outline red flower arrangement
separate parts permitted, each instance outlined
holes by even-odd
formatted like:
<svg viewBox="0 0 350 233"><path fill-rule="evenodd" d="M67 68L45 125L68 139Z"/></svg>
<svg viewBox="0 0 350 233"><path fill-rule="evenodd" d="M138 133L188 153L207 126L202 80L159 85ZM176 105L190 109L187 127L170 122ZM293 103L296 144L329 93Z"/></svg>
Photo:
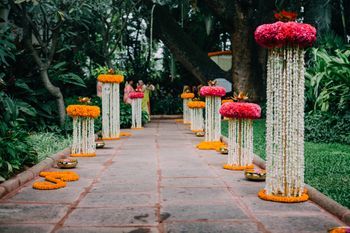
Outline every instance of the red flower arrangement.
<svg viewBox="0 0 350 233"><path fill-rule="evenodd" d="M221 106L220 110L220 114L225 117L229 118L244 119L255 119L260 118L261 114L261 109L259 105L253 103L235 102L228 102L230 103L225 103Z"/></svg>
<svg viewBox="0 0 350 233"><path fill-rule="evenodd" d="M134 99L139 98L143 98L144 97L144 93L142 92L132 92L129 94L129 98Z"/></svg>
<svg viewBox="0 0 350 233"><path fill-rule="evenodd" d="M295 21L297 17L297 13L295 12L290 12L283 10L280 12L278 12L274 14L274 17L278 20L283 22L294 21Z"/></svg>
<svg viewBox="0 0 350 233"><path fill-rule="evenodd" d="M200 89L200 95L203 96L217 96L221 97L226 95L226 91L225 88L218 86L205 86Z"/></svg>
<svg viewBox="0 0 350 233"><path fill-rule="evenodd" d="M263 47L272 48L274 47L291 46L307 47L312 45L316 39L316 29L312 26L308 24L299 23L295 22L286 22L286 23L278 21L278 22L271 24L265 24L258 27L255 32L255 39L257 43Z"/></svg>

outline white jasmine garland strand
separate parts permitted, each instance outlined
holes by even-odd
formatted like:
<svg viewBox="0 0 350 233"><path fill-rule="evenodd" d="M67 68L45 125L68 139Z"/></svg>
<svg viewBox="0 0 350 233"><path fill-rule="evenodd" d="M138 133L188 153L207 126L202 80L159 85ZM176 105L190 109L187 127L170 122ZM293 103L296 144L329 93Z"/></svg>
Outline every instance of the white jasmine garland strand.
<svg viewBox="0 0 350 233"><path fill-rule="evenodd" d="M189 103L190 99L184 98L183 101L183 117L184 123L188 123L192 122L190 120L190 110L188 106L188 101Z"/></svg>
<svg viewBox="0 0 350 233"><path fill-rule="evenodd" d="M301 195L304 189L304 50L297 47L286 47L284 48L277 48L269 50L267 66L267 99L266 134L267 174L265 191L269 194L279 195L287 197L292 196L296 197Z"/></svg>
<svg viewBox="0 0 350 233"><path fill-rule="evenodd" d="M120 134L120 104L119 93L120 89L119 87L119 83L103 83L102 86L102 132L103 138L119 138Z"/></svg>
<svg viewBox="0 0 350 233"><path fill-rule="evenodd" d="M96 145L95 146L94 124L94 119L92 118L74 117L73 120L73 141L71 149L71 153L74 154L88 154L95 153Z"/></svg>

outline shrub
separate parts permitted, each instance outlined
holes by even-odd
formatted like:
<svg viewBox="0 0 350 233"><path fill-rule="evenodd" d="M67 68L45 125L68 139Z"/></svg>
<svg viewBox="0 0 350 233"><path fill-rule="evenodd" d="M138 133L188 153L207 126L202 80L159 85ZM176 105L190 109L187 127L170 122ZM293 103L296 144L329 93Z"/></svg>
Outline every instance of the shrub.
<svg viewBox="0 0 350 233"><path fill-rule="evenodd" d="M350 144L350 113L348 113L343 116L335 115L324 112L318 111L316 112L308 113L305 117L305 140L307 141L316 142L337 143Z"/></svg>

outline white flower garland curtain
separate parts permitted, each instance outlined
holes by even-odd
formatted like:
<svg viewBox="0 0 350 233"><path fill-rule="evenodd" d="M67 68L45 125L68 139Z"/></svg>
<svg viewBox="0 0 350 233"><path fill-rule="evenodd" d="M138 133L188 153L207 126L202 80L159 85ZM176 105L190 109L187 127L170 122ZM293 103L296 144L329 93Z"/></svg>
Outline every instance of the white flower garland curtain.
<svg viewBox="0 0 350 233"><path fill-rule="evenodd" d="M252 165L253 157L253 131L252 120L248 119L228 119L228 158L227 165L232 167L234 166L241 167L245 168Z"/></svg>
<svg viewBox="0 0 350 233"><path fill-rule="evenodd" d="M309 24L305 24L293 22L275 22L277 23L261 25L255 30L255 38L258 44L269 49L267 67L267 98L266 121L266 150L267 160L266 165L267 171L266 184L265 189L259 192L259 197L265 200L287 202L295 202L306 201L308 197L304 189L304 69L304 48L311 45L316 39L316 29Z"/></svg>
<svg viewBox="0 0 350 233"><path fill-rule="evenodd" d="M204 125L203 112L203 108L192 108L190 109L191 121L191 130L194 132L202 132L203 130Z"/></svg>
<svg viewBox="0 0 350 233"><path fill-rule="evenodd" d="M121 74L115 74L115 71L113 69L109 69L107 74L100 74L97 79L98 81L102 83L102 135L103 139L108 140L115 140L120 138L120 83L124 81L124 76Z"/></svg>
<svg viewBox="0 0 350 233"><path fill-rule="evenodd" d="M280 195L290 197L301 196L304 191L304 50L297 47L284 47L282 48L276 48L269 50L267 69L268 69L267 82L267 103L266 128L267 177L265 190L267 194Z"/></svg>
<svg viewBox="0 0 350 233"><path fill-rule="evenodd" d="M136 98L132 99L132 124L131 128L134 129L138 129L142 128L142 98Z"/></svg>
<svg viewBox="0 0 350 233"><path fill-rule="evenodd" d="M73 140L71 148L71 156L95 156L96 154L96 147L94 131L94 119L92 118L80 117L73 117Z"/></svg>
<svg viewBox="0 0 350 233"><path fill-rule="evenodd" d="M189 107L190 113L190 123L191 123L190 127L192 132L203 132L204 123L203 114L203 108L205 108L205 102L197 100L192 100L194 101L189 101L187 106Z"/></svg>
<svg viewBox="0 0 350 233"><path fill-rule="evenodd" d="M228 159L227 164L223 165L225 169L234 170L242 170L252 168L254 168L253 163L253 128L252 119L260 118L261 114L261 109L259 105L251 103L239 102L230 102L228 103L224 103L220 109L220 114L227 118L228 118Z"/></svg>
<svg viewBox="0 0 350 233"><path fill-rule="evenodd" d="M120 135L120 102L119 91L120 87L119 83L103 83L102 86L102 133L103 139L119 139Z"/></svg>
<svg viewBox="0 0 350 233"><path fill-rule="evenodd" d="M183 123L186 124L190 124L191 122L190 110L188 106L188 102L191 100L187 98L184 98L183 101Z"/></svg>
<svg viewBox="0 0 350 233"><path fill-rule="evenodd" d="M96 156L96 148L94 128L94 119L100 116L100 108L96 106L86 105L69 105L66 110L68 115L73 118L73 136L71 150L71 156L76 157L89 157ZM90 99L85 97L78 101L85 101L90 104Z"/></svg>
<svg viewBox="0 0 350 233"><path fill-rule="evenodd" d="M206 108L205 115L205 141L210 142L216 141L220 141L221 133L221 115L219 114L219 110L221 106L221 97L217 96L206 96L205 99L206 105L205 110Z"/></svg>

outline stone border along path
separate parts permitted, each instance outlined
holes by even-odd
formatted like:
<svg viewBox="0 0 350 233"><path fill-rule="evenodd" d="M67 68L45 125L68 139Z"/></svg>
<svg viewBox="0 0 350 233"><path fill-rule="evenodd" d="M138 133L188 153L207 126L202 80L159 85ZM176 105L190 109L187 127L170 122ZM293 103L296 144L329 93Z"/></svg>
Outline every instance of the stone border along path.
<svg viewBox="0 0 350 233"><path fill-rule="evenodd" d="M207 233L226 232L232 233L279 232L297 233L325 232L328 228L345 224L312 202L293 204L272 203L260 200L257 196L258 190L264 187L264 183L245 181L242 173L222 169L222 164L226 161L226 157L214 151L199 151L194 146L204 138L196 138L186 125L178 124L173 120L158 120L148 124L144 130L132 131L134 136L117 141L108 141L105 149L98 150L95 158L78 158L79 164L75 170L80 176L80 181L69 182L66 188L49 191L41 191L32 189L33 180L6 196L0 203L0 232L60 232L82 232L86 233L103 232L128 232L133 233L156 232L167 232L171 233L184 232L194 233L199 232Z"/></svg>

